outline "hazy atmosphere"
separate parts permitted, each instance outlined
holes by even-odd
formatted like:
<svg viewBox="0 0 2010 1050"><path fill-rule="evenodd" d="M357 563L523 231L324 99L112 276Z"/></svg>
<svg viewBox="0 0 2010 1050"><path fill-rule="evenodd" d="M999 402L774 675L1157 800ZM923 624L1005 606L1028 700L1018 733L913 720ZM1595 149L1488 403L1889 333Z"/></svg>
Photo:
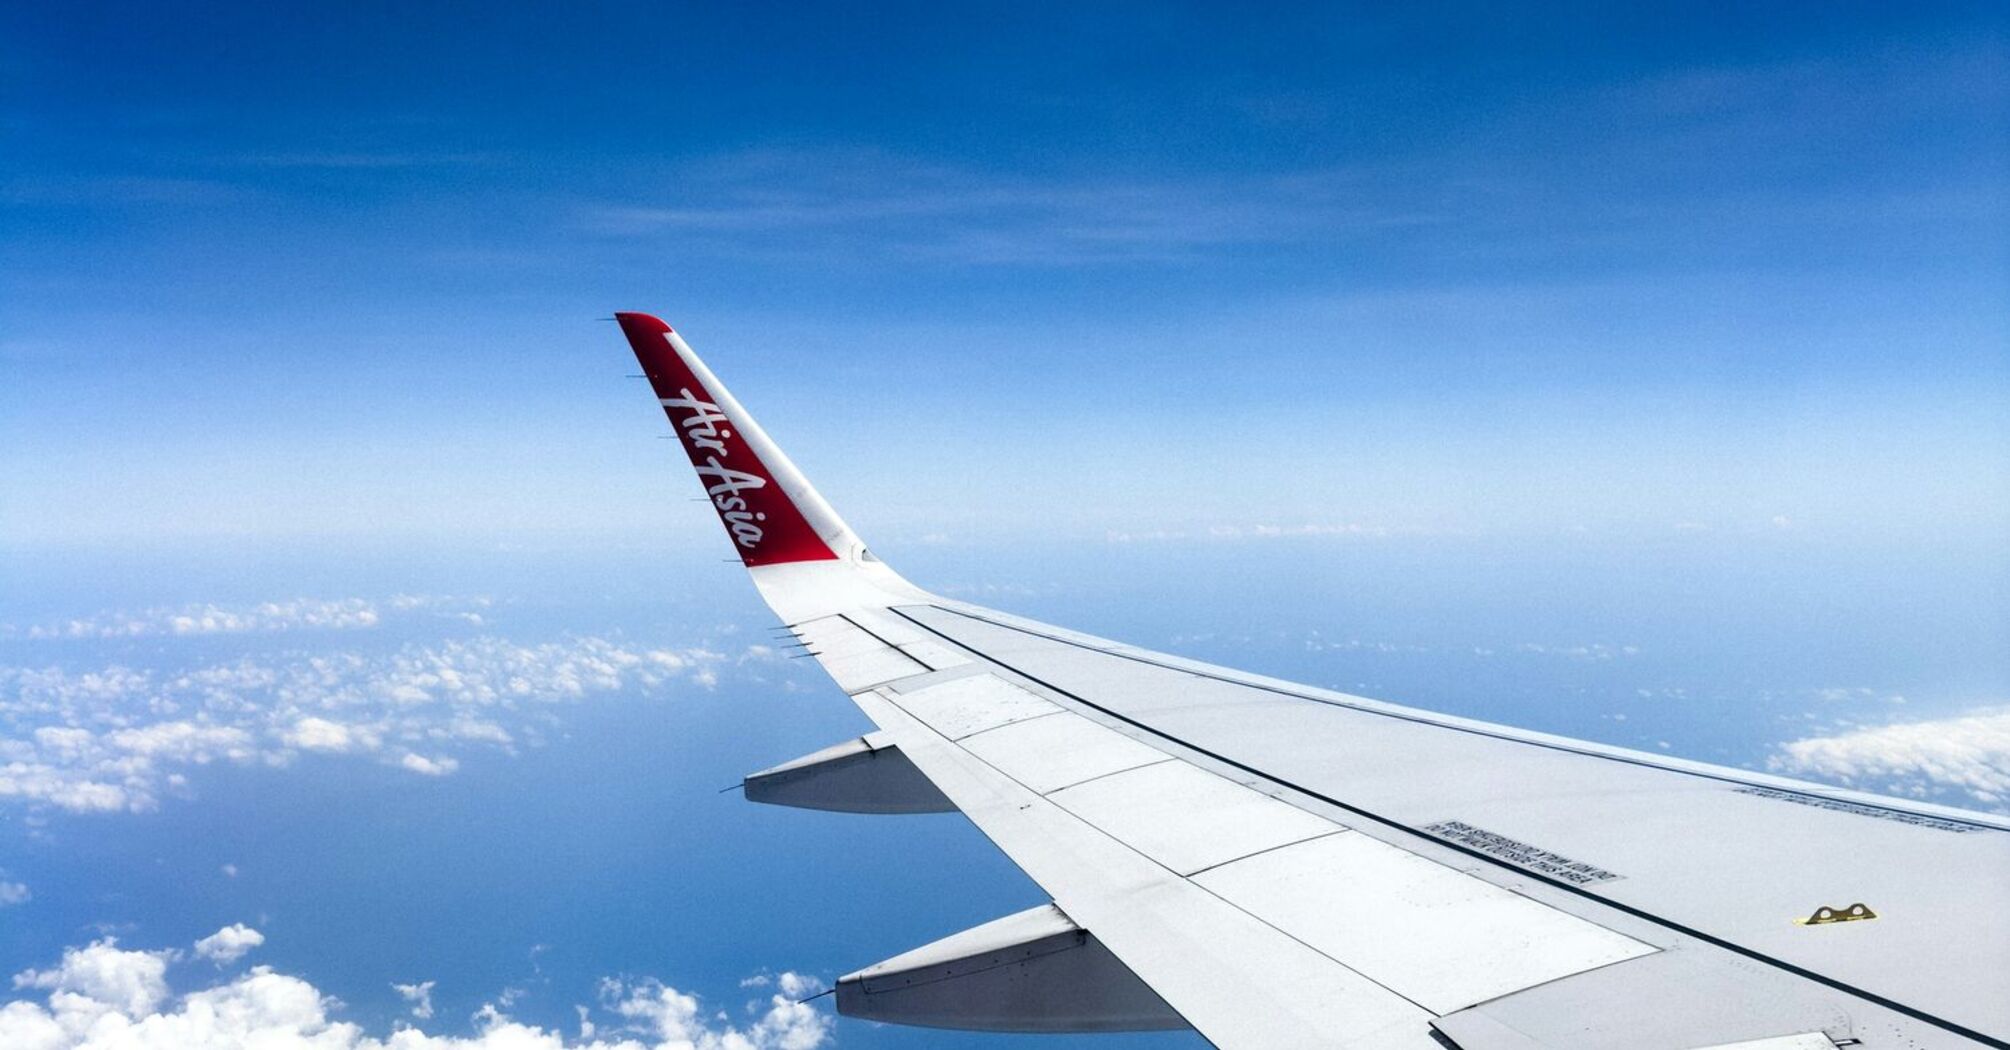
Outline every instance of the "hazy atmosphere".
<svg viewBox="0 0 2010 1050"><path fill-rule="evenodd" d="M1046 898L960 816L867 818L756 807L719 788L869 727L818 667L782 652L608 315L647 310L675 324L883 559L934 591L1179 654L1460 715L1987 811L2010 807L2010 38L2002 5L1340 9L985 7L195 8L76 4L0 13L0 979L0 1045L63 1048L309 1037L342 1048L1203 1046L1190 1034L1032 1040L840 1021L819 993L843 973Z"/></svg>

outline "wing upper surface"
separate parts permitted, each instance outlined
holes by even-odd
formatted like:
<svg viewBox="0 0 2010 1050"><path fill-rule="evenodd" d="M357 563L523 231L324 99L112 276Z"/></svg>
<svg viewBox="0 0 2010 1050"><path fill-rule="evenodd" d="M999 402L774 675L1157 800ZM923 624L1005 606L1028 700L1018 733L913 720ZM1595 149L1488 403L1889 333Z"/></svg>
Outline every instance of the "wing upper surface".
<svg viewBox="0 0 2010 1050"><path fill-rule="evenodd" d="M2010 1027L2010 997L2001 993L2010 964L2010 839L1997 818L1902 803L1458 720L1312 689L1278 684L1073 634L1046 631L968 607L903 607L902 615L975 653L998 653L999 664L1159 742L1294 792L1314 811L1330 806L1339 820L1438 843L1491 869L1490 879L1536 879L1550 891L1622 909L1671 931L1811 976L1853 996L1899 1005L1973 1033L1999 1033ZM1800 922L1820 906L1865 902L1878 920L1814 928Z"/></svg>
<svg viewBox="0 0 2010 1050"><path fill-rule="evenodd" d="M1438 715L1197 663L927 595L875 559L678 337L654 318L621 318L762 597L914 767L1189 1024L1219 1046L1460 1047L1464 1050L1753 1048L1795 1050L1825 1046L2010 1046L2010 827L2000 818L1896 801Z"/></svg>
<svg viewBox="0 0 2010 1050"><path fill-rule="evenodd" d="M1325 969L1416 1013L1391 1012L1393 1029L1340 1025L1331 1032L1263 997L1239 991L1230 1001L1321 1035L1308 1045L1394 1045L1392 1033L1452 1017L1470 1034L1470 1009L1496 1010L1520 993L1663 952L1681 953L1689 970L1767 971L1753 986L1806 985L1793 1012L1854 1032L1887 1017L1919 1045L1999 1045L2004 1005L1995 991L2010 962L2001 909L2010 857L2000 823L1985 816L1906 805L1465 721L1249 677L955 603L892 606L803 625L805 637L854 636L838 652L883 640L858 624L875 621L911 646L932 636L963 662L871 685L854 697L965 813L1071 913L1090 921L1115 953L1184 1012L1201 989L1224 987L1222 973L1277 973L1258 936L1239 948L1175 951L1129 928L1187 921L1162 913L1102 912L1096 902L1152 884L1188 903L1205 898L1225 921L1285 935L1304 975ZM1655 1035L1629 1030L1623 1046L1701 1047L1769 1034L1740 1027L1718 1040L1700 1017ZM1273 1046L1274 1029L1248 1039L1250 1017L1196 1010L1189 1020L1219 1046ZM1878 921L1812 928L1795 920L1844 897L1878 902ZM1092 830L1101 849L1131 856L1128 873L1068 842L1060 827ZM1642 990L1666 994L1672 968L1640 968Z"/></svg>

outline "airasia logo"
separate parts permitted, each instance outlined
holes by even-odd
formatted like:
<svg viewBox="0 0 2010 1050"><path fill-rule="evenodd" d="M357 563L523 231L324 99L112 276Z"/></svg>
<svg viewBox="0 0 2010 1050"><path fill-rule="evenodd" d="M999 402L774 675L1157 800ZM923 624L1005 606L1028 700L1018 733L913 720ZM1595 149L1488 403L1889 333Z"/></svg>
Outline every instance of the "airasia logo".
<svg viewBox="0 0 2010 1050"><path fill-rule="evenodd" d="M733 437L733 432L724 425L730 421L716 404L696 398L689 388L679 388L679 397L658 399L666 410L688 410L691 414L683 418L671 417L691 451L695 470L706 485L706 491L735 541L740 547L751 550L758 546L765 534L762 523L768 518L765 513L751 510L747 499L739 493L766 488L770 479L725 466L721 461L731 455L725 440Z"/></svg>

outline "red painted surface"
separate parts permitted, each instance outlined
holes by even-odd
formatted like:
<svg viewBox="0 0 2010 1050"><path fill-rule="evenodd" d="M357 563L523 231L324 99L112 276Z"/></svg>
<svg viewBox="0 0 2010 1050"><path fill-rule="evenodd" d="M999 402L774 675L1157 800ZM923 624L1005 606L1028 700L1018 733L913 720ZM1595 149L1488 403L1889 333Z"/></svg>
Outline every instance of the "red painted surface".
<svg viewBox="0 0 2010 1050"><path fill-rule="evenodd" d="M818 535L739 432L738 423L728 418L667 338L672 328L652 315L617 312L616 317L704 486L744 563L749 566L836 559L836 555Z"/></svg>

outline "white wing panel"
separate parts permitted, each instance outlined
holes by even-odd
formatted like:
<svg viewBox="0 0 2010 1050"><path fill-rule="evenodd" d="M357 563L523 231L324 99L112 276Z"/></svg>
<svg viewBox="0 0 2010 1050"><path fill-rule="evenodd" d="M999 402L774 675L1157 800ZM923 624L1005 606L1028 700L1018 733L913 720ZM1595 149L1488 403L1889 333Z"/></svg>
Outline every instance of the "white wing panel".
<svg viewBox="0 0 2010 1050"><path fill-rule="evenodd" d="M831 616L795 625L791 629L807 650L823 657L842 658L878 651L889 651L891 646L858 627L842 616Z"/></svg>
<svg viewBox="0 0 2010 1050"><path fill-rule="evenodd" d="M904 753L1078 922L1089 930L1217 1047L1227 1050L1262 1050L1312 1046L1349 1050L1443 1050L1429 1035L1429 1013L1185 880L1073 816L920 723L882 691L856 695L858 706L897 740Z"/></svg>
<svg viewBox="0 0 2010 1050"><path fill-rule="evenodd" d="M914 642L928 640L933 637L910 622L884 609L860 608L846 611L839 618L871 635L882 645L902 647Z"/></svg>
<svg viewBox="0 0 2010 1050"><path fill-rule="evenodd" d="M1066 632L1002 625L995 615L935 607L898 610L943 636L1098 711L1373 818L1388 826L1456 843L1493 880L1544 879L1559 895L1615 903L1673 930L1695 931L1736 954L1827 984L1835 993L1916 1011L1915 1020L1961 1039L1981 1032L2010 1049L2010 997L2000 993L2010 960L2010 823L2002 818L1859 794L1417 711L1133 650L1116 655ZM1819 907L1860 901L1882 916L1876 921L1812 927L1793 924Z"/></svg>
<svg viewBox="0 0 2010 1050"><path fill-rule="evenodd" d="M1338 825L1183 762L1150 765L1090 781L1053 793L1050 797L1068 811L1184 876L1250 854L1342 830Z"/></svg>
<svg viewBox="0 0 2010 1050"><path fill-rule="evenodd" d="M841 618L871 637L879 645L892 647L933 670L941 670L971 663L970 659L954 647L945 643L906 620L883 609L859 609L844 613Z"/></svg>
<svg viewBox="0 0 2010 1050"><path fill-rule="evenodd" d="M924 639L904 644L897 646L903 653L935 670L941 670L971 664L971 660L950 646L934 639Z"/></svg>
<svg viewBox="0 0 2010 1050"><path fill-rule="evenodd" d="M1600 966L1655 952L1657 948L1361 834L1347 833L1308 841L1225 864L1195 876L1195 880L1225 899L1440 1015L1501 995Z"/></svg>
<svg viewBox="0 0 2010 1050"><path fill-rule="evenodd" d="M1776 1037L1708 1047L1701 1050L1835 1050L1837 1044L1821 1031Z"/></svg>
<svg viewBox="0 0 2010 1050"><path fill-rule="evenodd" d="M988 674L957 678L937 685L899 694L898 703L934 730L953 740L1020 721L1054 714L1062 710L1053 703Z"/></svg>
<svg viewBox="0 0 2010 1050"><path fill-rule="evenodd" d="M859 691L902 678L927 672L928 668L890 647L839 657L825 656L819 661L845 691Z"/></svg>
<svg viewBox="0 0 2010 1050"><path fill-rule="evenodd" d="M1095 778L1171 759L1168 755L1070 712L1009 725L973 736L962 742L970 751L1032 790L1044 794Z"/></svg>
<svg viewBox="0 0 2010 1050"><path fill-rule="evenodd" d="M891 681L929 671L929 667L883 642L842 617L832 616L797 625L794 630L803 644L845 691L856 692Z"/></svg>

